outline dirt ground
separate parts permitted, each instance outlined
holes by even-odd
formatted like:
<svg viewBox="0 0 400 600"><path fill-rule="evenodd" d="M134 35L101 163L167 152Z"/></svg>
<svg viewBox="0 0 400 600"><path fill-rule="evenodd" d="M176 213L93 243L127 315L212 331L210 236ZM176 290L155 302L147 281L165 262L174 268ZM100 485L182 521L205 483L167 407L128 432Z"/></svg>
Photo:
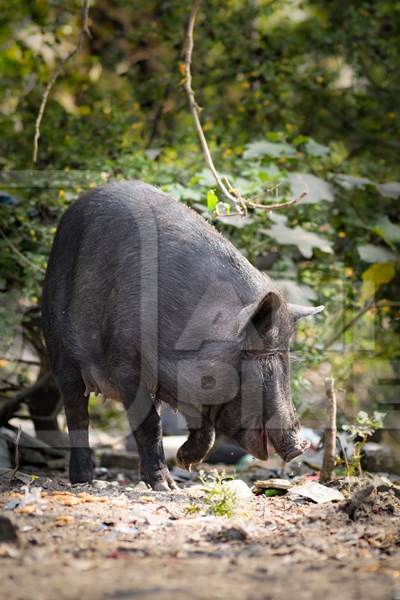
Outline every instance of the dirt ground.
<svg viewBox="0 0 400 600"><path fill-rule="evenodd" d="M107 482L71 487L65 480L41 476L27 485L4 476L0 480L0 553L1 597L12 600L99 599L155 598L160 599L287 599L353 599L366 598L400 600L400 501L393 490L375 491L352 519L341 509L343 502L317 504L300 498L255 496L239 502L232 518L211 515L205 501L202 485L198 483L177 492L156 493L129 482ZM349 483L340 485L345 496L354 492Z"/></svg>

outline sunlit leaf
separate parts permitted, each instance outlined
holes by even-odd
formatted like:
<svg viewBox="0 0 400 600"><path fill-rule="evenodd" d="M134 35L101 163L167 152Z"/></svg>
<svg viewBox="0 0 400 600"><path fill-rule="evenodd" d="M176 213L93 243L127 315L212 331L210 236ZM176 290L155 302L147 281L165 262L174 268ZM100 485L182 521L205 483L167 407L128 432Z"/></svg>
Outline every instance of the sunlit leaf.
<svg viewBox="0 0 400 600"><path fill-rule="evenodd" d="M378 185L377 188L381 195L387 198L391 198L395 199L399 197L400 195L400 182L396 182L394 181Z"/></svg>
<svg viewBox="0 0 400 600"><path fill-rule="evenodd" d="M293 196L298 197L305 191L307 191L307 195L300 200L300 203L305 204L312 204L325 200L331 202L334 200L334 188L330 183L320 178L308 173L295 173L297 172L288 174L288 176Z"/></svg>
<svg viewBox="0 0 400 600"><path fill-rule="evenodd" d="M246 149L243 155L243 159L251 159L260 158L264 156L276 157L287 156L292 156L296 154L296 150L288 144L284 143L275 143L262 140L263 141L257 141L246 145Z"/></svg>
<svg viewBox="0 0 400 600"><path fill-rule="evenodd" d="M373 186L373 182L369 179L364 177L357 177L349 175L342 174L338 174L335 180L340 186L348 190L358 189L359 188L363 188L369 185Z"/></svg>
<svg viewBox="0 0 400 600"><path fill-rule="evenodd" d="M262 230L262 232L272 238L280 244L284 245L288 244L297 246L304 257L311 258L314 248L318 249L326 253L333 253L332 243L324 238L312 232L308 232L299 226L292 228L288 227L282 223L275 223L267 230Z"/></svg>
<svg viewBox="0 0 400 600"><path fill-rule="evenodd" d="M207 195L207 207L209 211L209 212L213 212L216 208L218 201L218 197L216 194L214 190L208 190Z"/></svg>
<svg viewBox="0 0 400 600"><path fill-rule="evenodd" d="M389 243L400 243L400 226L395 224L391 222L386 215L380 218L375 224L372 229L378 235L383 239Z"/></svg>
<svg viewBox="0 0 400 600"><path fill-rule="evenodd" d="M368 263L384 263L395 260L395 255L391 252L385 248L376 245L370 244L366 244L358 247L358 252L362 260Z"/></svg>
<svg viewBox="0 0 400 600"><path fill-rule="evenodd" d="M294 281L287 279L275 279L277 285L283 292L286 298L289 302L306 306L312 305L317 297L316 293L307 285L299 284Z"/></svg>
<svg viewBox="0 0 400 600"><path fill-rule="evenodd" d="M330 148L326 146L320 144L316 142L312 139L310 139L305 145L305 149L306 153L312 156L319 157L328 155L330 152Z"/></svg>
<svg viewBox="0 0 400 600"><path fill-rule="evenodd" d="M395 275L395 264L391 261L386 263L378 263L374 264L365 271L362 276L363 282L361 290L360 302L362 304L371 299L381 286L391 281Z"/></svg>

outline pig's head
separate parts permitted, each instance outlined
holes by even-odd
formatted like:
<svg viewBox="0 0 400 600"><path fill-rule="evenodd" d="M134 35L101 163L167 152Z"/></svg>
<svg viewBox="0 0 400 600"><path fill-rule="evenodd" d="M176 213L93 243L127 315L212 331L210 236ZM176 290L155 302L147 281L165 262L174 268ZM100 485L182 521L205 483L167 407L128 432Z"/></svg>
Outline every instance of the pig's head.
<svg viewBox="0 0 400 600"><path fill-rule="evenodd" d="M300 425L291 398L289 344L297 319L319 313L324 307L305 307L288 304L278 292L271 291L259 301L241 310L237 322L237 330L241 345L240 370L240 394L235 398L221 407L216 418L216 430L236 441L251 454L261 459L268 459L268 446L272 444L278 454L287 462L304 452L309 444L300 435Z"/></svg>

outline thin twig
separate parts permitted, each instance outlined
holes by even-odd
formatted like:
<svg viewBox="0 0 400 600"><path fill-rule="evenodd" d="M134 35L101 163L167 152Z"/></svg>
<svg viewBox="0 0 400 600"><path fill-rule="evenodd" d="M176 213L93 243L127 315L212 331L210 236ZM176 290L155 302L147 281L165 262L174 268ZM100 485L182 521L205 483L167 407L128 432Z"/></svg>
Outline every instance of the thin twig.
<svg viewBox="0 0 400 600"><path fill-rule="evenodd" d="M15 464L14 468L11 474L11 480L13 480L19 468L20 464L20 457L19 448L20 440L22 432L21 425L19 425L17 434L16 438L15 455L15 461L14 459Z"/></svg>
<svg viewBox="0 0 400 600"><path fill-rule="evenodd" d="M9 238L4 234L2 230L0 230L0 234L1 236L5 241L8 245L18 257L21 260L31 267L43 273L45 273L45 269L29 260L26 256L24 256Z"/></svg>
<svg viewBox="0 0 400 600"><path fill-rule="evenodd" d="M39 141L40 137L40 129L45 110L50 92L53 86L67 62L80 52L83 42L85 36L91 38L91 35L88 24L89 14L89 0L84 0L82 11L82 27L78 37L77 44L70 52L60 63L53 74L48 83L44 92L38 114L35 125L35 130L33 154L33 162L37 163Z"/></svg>
<svg viewBox="0 0 400 600"><path fill-rule="evenodd" d="M0 361L5 361L18 363L30 365L35 366L40 366L41 363L38 361L31 360L15 357L10 357L0 356Z"/></svg>
<svg viewBox="0 0 400 600"><path fill-rule="evenodd" d="M347 453L347 451L343 444L341 439L338 435L337 438L342 453L346 468L346 478L345 476L347 486L349 487L349 476L350 478L349 471L349 463Z"/></svg>
<svg viewBox="0 0 400 600"><path fill-rule="evenodd" d="M325 378L325 385L327 405L326 423L324 441L323 463L320 473L320 482L325 483L331 480L335 466L336 458L336 395L333 377Z"/></svg>
<svg viewBox="0 0 400 600"><path fill-rule="evenodd" d="M292 205L300 201L304 197L309 193L305 190L299 196L292 199L286 202L280 203L269 204L265 204L255 203L249 200L247 201L247 205L252 208L259 208L267 210L273 210L287 207Z"/></svg>
<svg viewBox="0 0 400 600"><path fill-rule="evenodd" d="M193 117L203 153L207 164L218 186L230 204L238 210L242 214L246 214L247 210L244 202L240 195L233 195L227 188L223 182L214 164L203 129L202 129L200 117L200 109L196 101L194 92L192 88L192 79L191 68L193 48L193 34L196 17L201 4L201 0L194 0L192 6L186 34L186 41L184 53L185 61L184 65L185 69L184 87L188 97L190 110Z"/></svg>
<svg viewBox="0 0 400 600"><path fill-rule="evenodd" d="M247 216L247 207L269 210L279 209L293 205L300 199L308 193L304 191L298 198L294 198L288 202L272 204L261 204L247 200L242 196L240 190L233 188L226 177L221 177L216 168L201 124L200 113L201 110L196 101L195 94L192 87L192 75L191 71L193 48L193 35L195 22L202 0L193 0L186 33L186 37L184 53L184 77L183 84L188 98L190 110L195 124L203 154L206 162L220 190L231 206L235 207L236 213L242 216Z"/></svg>

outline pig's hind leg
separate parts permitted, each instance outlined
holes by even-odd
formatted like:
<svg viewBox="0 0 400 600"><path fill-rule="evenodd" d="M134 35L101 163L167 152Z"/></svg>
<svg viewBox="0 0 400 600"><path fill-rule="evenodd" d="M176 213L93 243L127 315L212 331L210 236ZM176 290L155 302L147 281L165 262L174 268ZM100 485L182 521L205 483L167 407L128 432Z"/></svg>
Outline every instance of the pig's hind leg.
<svg viewBox="0 0 400 600"><path fill-rule="evenodd" d="M124 387L121 394L128 417L131 428L137 444L139 454L141 479L155 490L160 491L166 491L179 488L173 479L166 464L162 439L162 426L160 416L160 403L157 399L153 399L148 390L141 386L136 390L132 387Z"/></svg>
<svg viewBox="0 0 400 600"><path fill-rule="evenodd" d="M79 371L74 367L68 365L64 365L59 370L60 375L55 377L61 392L64 404L70 441L70 453L69 474L71 483L82 483L91 482L93 478L93 464L89 444L88 429L89 425L88 404L88 398L85 394L85 386Z"/></svg>

